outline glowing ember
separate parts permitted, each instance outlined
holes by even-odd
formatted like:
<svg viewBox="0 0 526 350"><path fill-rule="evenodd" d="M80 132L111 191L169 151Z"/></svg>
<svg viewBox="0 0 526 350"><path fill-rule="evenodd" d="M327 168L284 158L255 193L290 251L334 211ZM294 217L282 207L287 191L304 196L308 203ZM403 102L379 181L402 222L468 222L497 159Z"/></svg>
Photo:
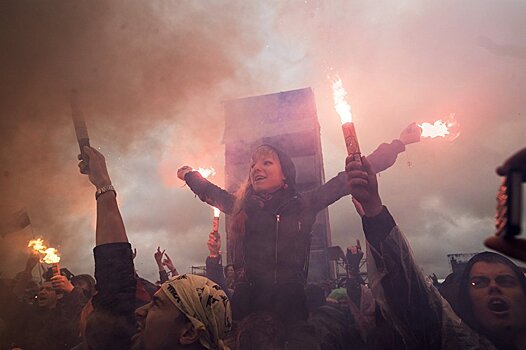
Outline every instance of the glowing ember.
<svg viewBox="0 0 526 350"><path fill-rule="evenodd" d="M216 173L215 169L211 167L209 168L202 168L200 167L196 170L205 178L207 178L211 176L214 176Z"/></svg>
<svg viewBox="0 0 526 350"><path fill-rule="evenodd" d="M213 206L214 217L218 218L220 215L220 210L218 208L214 207Z"/></svg>
<svg viewBox="0 0 526 350"><path fill-rule="evenodd" d="M28 247L32 248L36 252L42 255L41 262L44 262L48 264L58 263L60 261L60 257L58 254L58 250L54 248L48 248L44 243L43 239L39 238L34 240L30 240L28 243Z"/></svg>
<svg viewBox="0 0 526 350"><path fill-rule="evenodd" d="M417 125L422 129L422 138L431 138L442 137L447 139L451 141L455 140L460 134L459 128L460 126L456 119L455 120L454 114L450 114L450 116L444 121L440 119L435 121L433 124L426 122Z"/></svg>
<svg viewBox="0 0 526 350"><path fill-rule="evenodd" d="M341 119L341 123L343 124L352 122L352 116L351 107L346 99L347 93L344 87L343 88L343 83L340 77L337 74L332 84L334 106Z"/></svg>

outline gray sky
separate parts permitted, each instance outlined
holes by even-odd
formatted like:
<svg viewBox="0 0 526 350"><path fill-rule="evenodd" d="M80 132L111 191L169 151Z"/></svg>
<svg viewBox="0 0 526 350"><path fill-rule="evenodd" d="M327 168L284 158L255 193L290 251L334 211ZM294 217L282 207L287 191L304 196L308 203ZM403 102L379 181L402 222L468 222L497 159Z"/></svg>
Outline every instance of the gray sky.
<svg viewBox="0 0 526 350"><path fill-rule="evenodd" d="M78 173L76 157L78 150L71 121L68 92L72 87L78 89L92 143L106 155L131 243L139 249L136 264L140 274L153 280L157 278L153 254L157 246L165 247L180 271L202 264L207 253L206 242L211 225L211 211L175 178L179 165L212 166L219 172L212 181L223 185L224 149L221 143L224 120L222 100L278 92L310 86L315 91L327 180L343 168L345 148L326 75L338 71L349 94L363 153L370 153L379 143L392 141L408 123L434 120L454 112L461 125L461 135L456 141L430 140L409 146L393 168L380 176L381 195L409 239L417 259L426 273L436 272L442 278L449 272L446 253L481 251L483 238L492 233L496 191L499 181L493 169L504 158L524 145L526 101L526 3L518 0L418 1L165 1L12 1L0 3L1 78L0 95L0 188L3 194L2 217L26 205L33 221L32 230L62 252L62 263L75 273L93 272L95 205L94 190L86 178ZM333 244L346 245L364 236L350 200L344 199L330 207ZM9 276L22 269L31 229L1 238L0 253L4 274Z"/></svg>

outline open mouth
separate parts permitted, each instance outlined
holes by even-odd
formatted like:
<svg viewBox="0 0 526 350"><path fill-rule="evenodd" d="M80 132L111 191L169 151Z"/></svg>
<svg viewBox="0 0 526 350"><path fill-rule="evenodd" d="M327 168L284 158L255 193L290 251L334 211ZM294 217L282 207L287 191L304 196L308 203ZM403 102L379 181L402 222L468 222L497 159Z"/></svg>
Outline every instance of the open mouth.
<svg viewBox="0 0 526 350"><path fill-rule="evenodd" d="M500 298L491 298L488 303L488 307L492 312L499 313L503 313L508 312L510 308L507 302Z"/></svg>
<svg viewBox="0 0 526 350"><path fill-rule="evenodd" d="M254 177L254 181L256 182L262 180L264 180L266 177L262 175L257 175Z"/></svg>

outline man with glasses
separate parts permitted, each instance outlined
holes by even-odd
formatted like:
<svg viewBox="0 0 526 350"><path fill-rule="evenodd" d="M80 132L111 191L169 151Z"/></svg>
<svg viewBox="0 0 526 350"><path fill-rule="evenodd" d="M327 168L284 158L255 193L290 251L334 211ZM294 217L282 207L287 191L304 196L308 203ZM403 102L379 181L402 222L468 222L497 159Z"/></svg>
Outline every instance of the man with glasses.
<svg viewBox="0 0 526 350"><path fill-rule="evenodd" d="M520 269L512 262L504 256L490 252L484 252L474 256L468 263L462 276L459 289L459 302L457 311L464 321L470 325L473 329L489 338L499 349L526 349L526 279Z"/></svg>

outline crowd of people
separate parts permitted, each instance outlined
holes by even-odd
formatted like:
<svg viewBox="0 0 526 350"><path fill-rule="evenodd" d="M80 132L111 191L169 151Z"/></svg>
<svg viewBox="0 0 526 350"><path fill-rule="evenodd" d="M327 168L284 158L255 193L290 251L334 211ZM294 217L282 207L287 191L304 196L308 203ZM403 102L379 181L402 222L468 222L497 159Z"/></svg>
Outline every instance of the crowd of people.
<svg viewBox="0 0 526 350"><path fill-rule="evenodd" d="M153 283L138 276L134 267L134 256L116 199L117 194L108 172L104 156L94 148L86 146L79 165L81 173L86 174L96 190L97 216L94 253L95 275L48 274L39 285L32 279L39 257L31 253L24 269L11 280L0 280L0 346L4 349L376 349L526 349L526 279L524 271L504 255L491 252L476 253L461 273L450 277L441 285L424 275L415 262L409 243L379 195L377 173L389 168L407 145L419 140L419 129L412 124L392 143L382 145L368 157L346 159L345 170L315 190L304 193L297 192L295 165L285 151L268 144L259 146L253 154L246 181L234 195L213 184L188 166L180 167L178 175L200 199L231 216L232 264L223 264L220 234L211 232L207 240L206 276L179 273L165 250L158 247L153 256L159 272L159 282ZM307 282L310 235L318 212L346 195L351 195L357 211L361 217L367 244L364 252L359 242L347 249L346 259L347 274L337 285ZM486 242L489 247L526 262L525 241L517 238L490 237ZM497 171L504 177L510 170L521 171L526 181L526 149L511 157ZM366 254L368 283L364 283L358 267Z"/></svg>

